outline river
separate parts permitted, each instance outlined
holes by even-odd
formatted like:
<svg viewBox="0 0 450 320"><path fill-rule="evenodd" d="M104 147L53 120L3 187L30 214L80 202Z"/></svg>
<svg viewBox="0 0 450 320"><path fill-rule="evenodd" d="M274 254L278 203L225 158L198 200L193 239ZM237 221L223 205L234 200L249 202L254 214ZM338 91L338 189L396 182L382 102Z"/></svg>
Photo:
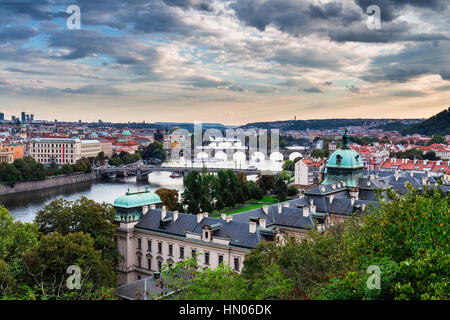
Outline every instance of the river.
<svg viewBox="0 0 450 320"><path fill-rule="evenodd" d="M147 185L151 191L155 191L160 188L178 189L180 192L184 190L182 178L169 178L170 172L155 172L149 175L148 182L142 181L136 181L136 177L131 177L126 179L100 180L90 182L86 182L28 192L0 196L0 205L6 207L14 217L23 222L29 222L33 221L36 214L43 206L58 198L63 198L69 200L75 200L83 196L98 202L106 202L112 204L117 197L126 193L129 188L132 191L144 190Z"/></svg>

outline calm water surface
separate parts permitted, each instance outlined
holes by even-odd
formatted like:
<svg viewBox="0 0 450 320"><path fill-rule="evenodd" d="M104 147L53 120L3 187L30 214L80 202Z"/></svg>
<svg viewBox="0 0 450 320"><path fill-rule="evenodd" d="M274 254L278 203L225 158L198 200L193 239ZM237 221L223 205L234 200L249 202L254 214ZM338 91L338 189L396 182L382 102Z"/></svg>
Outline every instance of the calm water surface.
<svg viewBox="0 0 450 320"><path fill-rule="evenodd" d="M150 174L148 182L144 181L136 181L136 177L131 177L126 179L104 180L80 183L65 186L46 189L9 195L0 196L0 204L7 208L15 218L23 222L29 222L33 221L37 211L50 202L58 198L63 198L69 200L75 200L83 196L98 202L106 202L112 204L117 197L126 193L129 188L132 191L144 190L147 185L151 191L155 191L160 188L178 189L180 192L184 190L182 178L169 178L170 172L155 172Z"/></svg>

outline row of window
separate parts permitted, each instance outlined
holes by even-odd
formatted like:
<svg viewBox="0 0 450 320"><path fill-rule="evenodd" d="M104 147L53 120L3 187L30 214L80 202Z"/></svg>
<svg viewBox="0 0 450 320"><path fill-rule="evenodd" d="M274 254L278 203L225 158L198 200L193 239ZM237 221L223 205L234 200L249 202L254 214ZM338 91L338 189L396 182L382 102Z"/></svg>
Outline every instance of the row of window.
<svg viewBox="0 0 450 320"><path fill-rule="evenodd" d="M62 146L66 146L68 148L74 148L74 145L72 144L39 144L33 143L32 145L33 149L34 147L49 148L61 148Z"/></svg>
<svg viewBox="0 0 450 320"><path fill-rule="evenodd" d="M203 256L204 260L204 265L210 265L210 253L205 251ZM185 259L185 249L183 246L179 246L179 259ZM240 268L240 263L239 258L234 258L234 270L239 272ZM163 248L163 243L159 241L157 243L157 254L162 254ZM174 249L172 244L168 244L168 257L174 257L173 250ZM152 240L148 238L147 243L147 251L152 253ZM138 237L137 242L137 248L142 250L142 239ZM223 263L224 257L221 253L218 256L218 264ZM196 256L197 252L196 249L191 249L191 256ZM142 257L138 256L138 266L141 267L141 258ZM151 259L148 259L148 269L151 269ZM158 270L162 269L161 268L158 262Z"/></svg>
<svg viewBox="0 0 450 320"><path fill-rule="evenodd" d="M63 152L62 150L54 149L32 149L32 153L42 153L53 154L58 153L62 154ZM74 153L74 151L72 148L69 152L69 150L65 150L65 153L69 153Z"/></svg>

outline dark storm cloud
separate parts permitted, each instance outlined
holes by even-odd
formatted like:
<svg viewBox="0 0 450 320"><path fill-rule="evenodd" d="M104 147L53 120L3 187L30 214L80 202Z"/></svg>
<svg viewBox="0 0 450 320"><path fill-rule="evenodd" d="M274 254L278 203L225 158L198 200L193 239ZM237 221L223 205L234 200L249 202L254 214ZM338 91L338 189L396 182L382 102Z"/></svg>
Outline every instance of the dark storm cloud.
<svg viewBox="0 0 450 320"><path fill-rule="evenodd" d="M338 27L330 29L328 33L331 40L338 42L362 42L383 43L405 41L426 41L447 40L449 39L448 35L440 33L423 33L415 34L411 32L411 28L406 21L397 22L384 23L382 28L378 30L371 30L367 28L365 23L355 24L349 27Z"/></svg>
<svg viewBox="0 0 450 320"><path fill-rule="evenodd" d="M333 2L317 5L312 4L308 1L288 0L257 0L249 1L239 0L229 6L235 11L237 17L247 25L255 27L263 32L267 26L271 24L283 31L286 31L296 35L301 35L326 29L326 25L324 22L329 21L333 24L346 25L362 19L364 17L355 9L348 9L344 10L342 4L338 2Z"/></svg>
<svg viewBox="0 0 450 320"><path fill-rule="evenodd" d="M185 9L195 9L201 11L212 12L213 10L211 6L206 1L204 2L188 0L163 0L164 3L169 6L179 7Z"/></svg>
<svg viewBox="0 0 450 320"><path fill-rule="evenodd" d="M429 9L437 11L441 11L445 10L448 6L448 0L355 0L355 2L365 13L367 8L371 5L378 5L380 8L382 21L391 21L401 15L401 11L408 5L412 7L418 8Z"/></svg>
<svg viewBox="0 0 450 320"><path fill-rule="evenodd" d="M156 64L159 60L159 55L155 48L144 44L136 39L131 37L122 37L107 35L100 31L94 30L61 30L51 34L49 38L49 47L68 49L70 53L60 56L54 56L54 58L67 59L65 60L79 59L91 56L95 54L103 54L114 58L119 64L130 65L145 65Z"/></svg>
<svg viewBox="0 0 450 320"><path fill-rule="evenodd" d="M0 43L5 42L17 40L26 40L35 36L39 33L37 29L26 26L8 26L0 28Z"/></svg>
<svg viewBox="0 0 450 320"><path fill-rule="evenodd" d="M371 82L387 81L398 82L405 82L419 76L426 75L438 74L445 80L450 80L450 58L448 54L450 47L449 41L444 41L439 45L434 45L433 43L413 44L406 47L398 53L385 55L376 57L372 60L370 68L366 74L362 76L362 79Z"/></svg>

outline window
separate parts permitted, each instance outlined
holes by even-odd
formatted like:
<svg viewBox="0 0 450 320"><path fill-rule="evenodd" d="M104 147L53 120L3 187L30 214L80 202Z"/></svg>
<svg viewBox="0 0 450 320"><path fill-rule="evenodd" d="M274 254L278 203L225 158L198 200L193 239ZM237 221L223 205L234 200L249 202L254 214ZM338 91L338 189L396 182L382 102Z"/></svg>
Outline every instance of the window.
<svg viewBox="0 0 450 320"><path fill-rule="evenodd" d="M205 257L205 265L209 265L210 255L208 252L205 252L204 259Z"/></svg>
<svg viewBox="0 0 450 320"><path fill-rule="evenodd" d="M219 264L223 263L223 257L224 259L223 255L219 255L218 260Z"/></svg>
<svg viewBox="0 0 450 320"><path fill-rule="evenodd" d="M141 275L138 275L137 278L139 280L141 280Z"/></svg>
<svg viewBox="0 0 450 320"><path fill-rule="evenodd" d="M205 234L205 239L209 239L209 232L206 231Z"/></svg>
<svg viewBox="0 0 450 320"><path fill-rule="evenodd" d="M196 254L196 250L194 249L192 249L191 254L191 255L193 258Z"/></svg>
<svg viewBox="0 0 450 320"><path fill-rule="evenodd" d="M169 245L169 254L167 255L172 256L173 256L173 245Z"/></svg>
<svg viewBox="0 0 450 320"><path fill-rule="evenodd" d="M147 248L148 246L147 250L151 252L152 250L152 242L153 241L149 240L147 242Z"/></svg>
<svg viewBox="0 0 450 320"><path fill-rule="evenodd" d="M160 261L158 261L158 271L161 271L162 267L162 262Z"/></svg>
<svg viewBox="0 0 450 320"><path fill-rule="evenodd" d="M158 254L161 254L162 252L162 243L160 242L158 242Z"/></svg>
<svg viewBox="0 0 450 320"><path fill-rule="evenodd" d="M152 263L151 259L147 259L148 267L149 270L151 270Z"/></svg>
<svg viewBox="0 0 450 320"><path fill-rule="evenodd" d="M184 247L180 247L180 258L183 259L184 259Z"/></svg>
<svg viewBox="0 0 450 320"><path fill-rule="evenodd" d="M142 239L138 238L138 242L137 247L139 249L141 249L141 240Z"/></svg>
<svg viewBox="0 0 450 320"><path fill-rule="evenodd" d="M138 267L141 267L142 265L142 259L139 255L138 257Z"/></svg>
<svg viewBox="0 0 450 320"><path fill-rule="evenodd" d="M235 271L239 271L239 258L234 258L234 269Z"/></svg>

